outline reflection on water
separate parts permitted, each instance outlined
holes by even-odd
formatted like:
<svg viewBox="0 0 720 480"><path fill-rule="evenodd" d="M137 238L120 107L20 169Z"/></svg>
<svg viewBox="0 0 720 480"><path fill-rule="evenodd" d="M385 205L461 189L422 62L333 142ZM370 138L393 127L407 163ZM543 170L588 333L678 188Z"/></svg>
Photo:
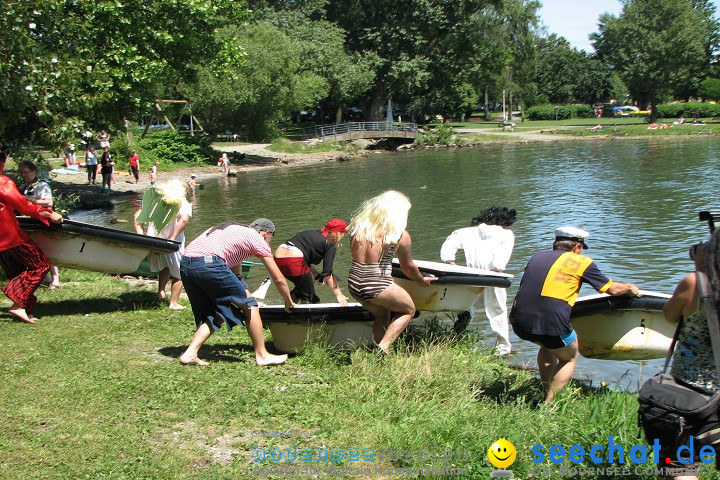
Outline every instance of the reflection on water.
<svg viewBox="0 0 720 480"><path fill-rule="evenodd" d="M675 285L692 267L687 257L687 246L707 236L707 226L697 220L697 211L719 205L715 194L719 148L710 138L686 140L607 141L572 143L494 145L480 148L429 150L374 154L365 159L253 172L232 177L200 179L205 188L196 192L193 217L186 230L189 240L211 225L228 220L248 222L259 216L271 218L277 227L273 248L302 229L321 228L328 219L336 216L347 220L363 200L391 188L405 192L413 204L409 220L415 258L439 262L439 247L452 230L466 226L478 211L494 204L518 209L518 219L513 227L517 244L507 271L516 276L508 296L511 302L526 261L534 252L551 247L554 228L564 224L576 225L590 232L588 253L610 278L635 283L642 289L671 293ZM662 360L653 360L644 366L639 362L618 362L583 359L579 360L576 376L635 390L641 372L648 377L661 368ZM514 338L515 363L534 365L535 346ZM347 247L340 249L335 268L344 285L350 261ZM119 203L111 216L131 220L130 201ZM322 301L335 300L329 289L321 287L317 289ZM251 289L264 278L262 271L253 271L250 278ZM90 221L101 223L108 218L92 212ZM270 301L279 301L279 296L271 288ZM490 334L482 321L476 327ZM119 228L130 230L132 225L118 224ZM580 295L595 293L584 288Z"/></svg>

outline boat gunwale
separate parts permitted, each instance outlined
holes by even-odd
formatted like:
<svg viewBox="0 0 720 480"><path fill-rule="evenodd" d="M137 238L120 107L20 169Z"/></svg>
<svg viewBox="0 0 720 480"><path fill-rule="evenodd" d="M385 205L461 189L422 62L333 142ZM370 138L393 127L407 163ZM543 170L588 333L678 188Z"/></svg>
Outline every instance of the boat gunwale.
<svg viewBox="0 0 720 480"><path fill-rule="evenodd" d="M140 247L156 253L163 254L177 252L181 246L180 242L104 227L66 219L60 224L52 223L48 226L31 217L17 216L18 221L22 229L28 233L63 233L78 236L84 236L113 242L135 248Z"/></svg>

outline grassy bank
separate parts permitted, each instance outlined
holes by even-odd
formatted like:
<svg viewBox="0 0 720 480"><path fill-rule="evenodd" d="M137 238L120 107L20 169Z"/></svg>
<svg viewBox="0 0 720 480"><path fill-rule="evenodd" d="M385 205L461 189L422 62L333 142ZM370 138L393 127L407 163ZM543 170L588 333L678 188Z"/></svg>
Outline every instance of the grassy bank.
<svg viewBox="0 0 720 480"><path fill-rule="evenodd" d="M346 478L397 478L388 468L435 466L467 469L462 475L431 476L435 478L487 478L494 467L485 460L489 446L502 436L512 442L518 450L517 460L510 468L518 478L531 473L533 445L580 445L607 444L609 434L628 451L633 444L645 444L636 425L636 395L571 385L550 409L537 405L542 396L539 382L531 373L508 368L504 362L475 347L477 339L453 337L437 328L415 328L389 357L379 358L369 352L341 353L316 346L276 368L255 367L249 339L243 329L213 335L200 354L213 363L208 367L182 367L176 359L192 336L194 326L190 309L175 313L154 301L154 284L134 285L100 274L63 270L63 290L39 289L38 324L31 326L12 321L4 312L9 303L3 296L0 318L1 382L0 478L222 479L251 479L271 471L252 469L296 465L325 469L331 465L365 467L373 470ZM343 449L343 462L287 462L287 454L297 445L297 455L310 448L315 459L326 450ZM453 458L430 460L423 456L426 449L441 456L452 450ZM314 475L278 473L269 478L319 478ZM274 448L284 449L283 461L268 461ZM358 448L359 462L347 459ZM578 478L553 474L542 478ZM253 462L263 451L266 461ZM585 461L585 467L606 467ZM377 452L372 462L367 449ZM582 478L606 478L600 475L586 475Z"/></svg>

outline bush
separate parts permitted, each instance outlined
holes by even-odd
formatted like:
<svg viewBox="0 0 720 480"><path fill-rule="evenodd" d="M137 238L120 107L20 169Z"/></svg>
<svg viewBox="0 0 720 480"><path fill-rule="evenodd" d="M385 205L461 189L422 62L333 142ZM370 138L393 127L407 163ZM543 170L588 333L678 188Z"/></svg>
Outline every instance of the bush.
<svg viewBox="0 0 720 480"><path fill-rule="evenodd" d="M435 123L433 122L427 126L425 131L419 133L415 141L416 144L420 145L449 144L451 141L454 134L453 128L447 124L443 123Z"/></svg>
<svg viewBox="0 0 720 480"><path fill-rule="evenodd" d="M551 104L545 104L543 105L537 105L529 108L524 112L528 119L533 120L565 120L573 118L591 118L595 116L592 106L581 104L573 104L556 106Z"/></svg>
<svg viewBox="0 0 720 480"><path fill-rule="evenodd" d="M194 165L206 165L215 162L215 151L207 145L207 141L201 135L191 136L171 130L166 130L151 134L139 142L139 152L141 159L151 165L157 160L161 167L179 163Z"/></svg>
<svg viewBox="0 0 720 480"><path fill-rule="evenodd" d="M684 116L690 119L697 117L703 118L712 117L720 117L720 104L693 102L689 102L687 103L671 103L661 104L657 106L657 116L660 118L677 118L681 116Z"/></svg>

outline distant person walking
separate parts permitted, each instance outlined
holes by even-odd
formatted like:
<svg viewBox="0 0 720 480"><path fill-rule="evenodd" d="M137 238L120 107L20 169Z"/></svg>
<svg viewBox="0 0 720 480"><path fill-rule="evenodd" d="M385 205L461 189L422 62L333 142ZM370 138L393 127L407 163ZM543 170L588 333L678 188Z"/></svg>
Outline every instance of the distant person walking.
<svg viewBox="0 0 720 480"><path fill-rule="evenodd" d="M88 146L85 153L85 161L87 172L88 180L88 184L95 185L98 167L98 159L95 150L94 146Z"/></svg>
<svg viewBox="0 0 720 480"><path fill-rule="evenodd" d="M137 154L136 150L132 150L131 155L129 158L129 166L132 173L135 179L135 184L139 183L140 159L138 154Z"/></svg>
<svg viewBox="0 0 720 480"><path fill-rule="evenodd" d="M102 183L102 188L109 191L111 188L112 175L114 163L112 162L110 153L109 152L109 147L104 147L100 163L101 167Z"/></svg>

